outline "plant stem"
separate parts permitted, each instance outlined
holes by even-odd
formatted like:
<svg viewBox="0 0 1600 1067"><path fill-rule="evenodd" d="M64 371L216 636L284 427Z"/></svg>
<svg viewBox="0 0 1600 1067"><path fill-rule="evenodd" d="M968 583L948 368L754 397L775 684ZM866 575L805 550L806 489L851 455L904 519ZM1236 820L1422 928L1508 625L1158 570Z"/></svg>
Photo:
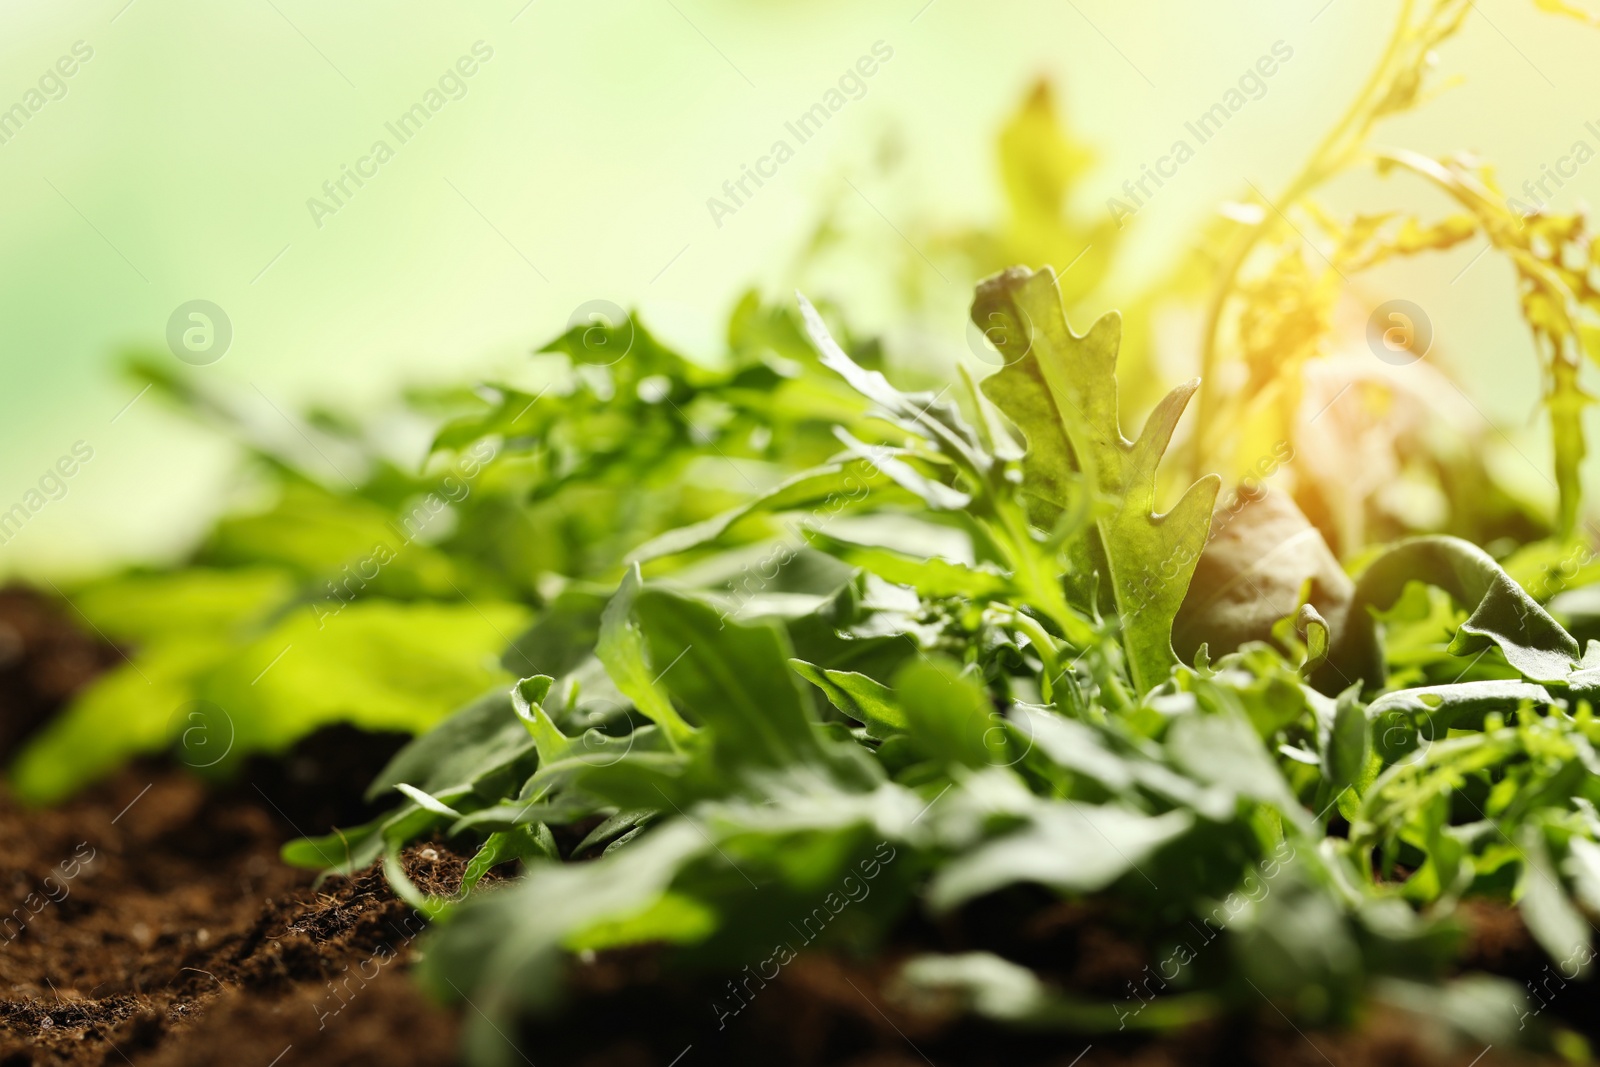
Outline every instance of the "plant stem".
<svg viewBox="0 0 1600 1067"><path fill-rule="evenodd" d="M1243 234L1235 252L1230 257L1208 305L1203 335L1196 430L1191 454L1191 478L1202 475L1208 457L1205 444L1208 428L1214 419L1220 387L1217 378L1219 337L1222 315L1235 289L1240 271L1256 247L1276 229L1284 214L1309 192L1344 168L1359 148L1377 117L1375 107L1385 98L1378 91L1387 88L1391 66L1410 34L1412 16L1416 0L1402 0L1399 15L1383 54L1343 116L1323 138L1276 204L1268 202L1269 214ZM1341 142L1359 121L1359 128L1342 147Z"/></svg>

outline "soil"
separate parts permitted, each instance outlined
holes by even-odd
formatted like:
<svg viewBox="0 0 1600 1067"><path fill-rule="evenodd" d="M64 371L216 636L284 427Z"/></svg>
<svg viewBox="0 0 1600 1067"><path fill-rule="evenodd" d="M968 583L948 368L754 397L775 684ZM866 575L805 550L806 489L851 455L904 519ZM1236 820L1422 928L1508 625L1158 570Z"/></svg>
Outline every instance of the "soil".
<svg viewBox="0 0 1600 1067"><path fill-rule="evenodd" d="M714 1003L726 1010L735 1003L723 982L671 972L649 949L607 953L570 965L568 979L574 994L567 1008L553 1017L526 1023L521 1041L545 1063L589 1067L653 1067L759 1063L766 1067L1133 1067L1494 1067L1556 1063L1560 1061L1450 1043L1445 1035L1394 1009L1370 1009L1354 1030L1302 1030L1264 1002L1258 1012L1158 1036L1025 1034L950 1015L913 1013L893 997L894 976L907 950L892 950L869 961L802 953L766 988L754 987L746 1008L720 1021ZM1123 995L1124 981L1138 977L1146 959L1137 947L1117 939L1100 916L1081 904L1057 904L1017 921L1014 930L1032 938L1031 951L1067 959L1067 985L1081 994ZM1481 915L1501 963L1545 962L1513 910L1483 907ZM1575 986L1565 1014L1593 1021L1594 987L1580 995ZM931 947L925 931L911 937L923 949Z"/></svg>
<svg viewBox="0 0 1600 1067"><path fill-rule="evenodd" d="M421 920L391 894L377 869L313 888L314 874L284 866L277 857L282 842L369 817L359 792L404 739L334 727L306 739L282 758L251 758L229 786L210 788L181 768L154 761L136 765L56 809L28 810L0 791L0 965L0 1065L164 1065L230 1063L257 1065L448 1065L456 1060L458 1014L425 999L404 975ZM73 625L68 607L15 586L0 591L0 756L7 756L98 672L121 661L122 652ZM413 879L426 890L450 893L458 886L465 860L441 842L409 848L404 861Z"/></svg>
<svg viewBox="0 0 1600 1067"><path fill-rule="evenodd" d="M24 586L0 587L0 761L4 761L73 694L97 674L120 661L121 655L111 644L88 637L55 602Z"/></svg>
<svg viewBox="0 0 1600 1067"><path fill-rule="evenodd" d="M196 1064L200 1063L281 1064L446 1064L454 1060L456 1017L424 1000L400 973L421 923L387 888L377 869L313 890L311 873L287 868L276 858L279 844L295 834L265 801L238 794L221 799L178 769L136 767L60 808L37 813L0 800L0 850L7 858L6 897L15 904L0 940L0 1064ZM420 886L447 893L458 885L465 859L436 843L410 849L406 864Z"/></svg>
<svg viewBox="0 0 1600 1067"><path fill-rule="evenodd" d="M456 1063L462 1012L425 999L407 977L421 920L391 893L377 868L315 887L311 873L284 867L276 853L284 840L367 817L359 792L400 740L333 729L307 739L283 758L251 760L235 782L219 790L161 762L139 763L55 810L28 811L0 791L0 895L11 912L0 919L0 1066L241 1064L262 1067L375 1064L428 1067ZM999 1067L1158 1067L1188 1065L1459 1067L1538 1062L1493 1050L1433 1048L1412 1019L1376 1012L1354 1032L1300 1032L1270 1011L1153 1039L1024 1036L948 1016L909 1014L888 995L897 954L867 961L803 954L722 1030L708 1005L724 994L722 978L667 971L657 951L604 953L572 964L570 1003L554 1017L526 1021L513 1062L590 1067L671 1067L759 1063L766 1067ZM13 745L121 653L75 629L64 608L25 590L0 590L0 737ZM1115 991L1145 960L1088 906L1059 904L1017 908L1014 920L979 915L959 936L1027 955L1047 954L1076 989ZM1525 980L1544 978L1544 960L1513 911L1478 904L1466 916L1474 933L1472 965ZM458 886L466 856L435 840L406 850L405 869L422 889L448 895ZM1550 1010L1585 1032L1597 1028L1594 988L1586 985L1557 998ZM950 935L912 925L896 940L920 944Z"/></svg>

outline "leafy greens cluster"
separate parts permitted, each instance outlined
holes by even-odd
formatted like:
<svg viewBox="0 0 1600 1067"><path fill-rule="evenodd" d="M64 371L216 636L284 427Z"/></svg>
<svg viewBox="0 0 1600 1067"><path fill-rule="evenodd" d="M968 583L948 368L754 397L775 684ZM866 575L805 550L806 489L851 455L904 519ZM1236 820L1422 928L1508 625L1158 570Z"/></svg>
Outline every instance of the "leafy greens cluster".
<svg viewBox="0 0 1600 1067"><path fill-rule="evenodd" d="M1092 1031L1172 1027L1269 999L1312 1024L1347 1019L1371 997L1433 1013L1480 1041L1541 1040L1519 991L1492 978L1447 978L1462 938L1453 908L1469 894L1517 903L1537 940L1563 966L1589 966L1588 908L1600 903L1600 790L1590 698L1600 679L1600 647L1589 654L1483 552L1446 536L1406 541L1369 562L1336 629L1307 606L1294 639L1178 664L1171 629L1207 532L1216 480L1198 482L1167 515L1155 514L1155 467L1194 384L1175 390L1131 443L1119 431L1114 317L1073 334L1051 272L1010 271L980 286L973 316L1000 331L1008 366L958 402L901 390L848 355L808 304L801 312L821 363L871 404L830 457L725 511L638 545L617 587L575 582L548 600L512 649L528 676L463 708L405 748L371 787L400 804L373 824L288 846L289 861L345 874L382 858L395 890L438 921L422 962L423 981L478 1008L467 1039L475 1063L515 1062L505 1038L519 1012L552 1009L576 957L646 945L676 966L716 974L818 948L864 952L887 948L907 916L986 908L1017 887L1124 903L1127 932L1177 962L1174 973L1110 999L1089 999L1047 968L978 948L922 943L900 968L895 996L956 1004L1006 1025ZM479 845L457 897L427 897L408 882L398 857L405 843L440 832ZM515 859L525 873L509 888L476 889L489 869ZM849 906L836 887L866 877L874 889ZM1154 588L1135 579L1154 569L1175 579ZM708 1025L743 1002L708 1004Z"/></svg>

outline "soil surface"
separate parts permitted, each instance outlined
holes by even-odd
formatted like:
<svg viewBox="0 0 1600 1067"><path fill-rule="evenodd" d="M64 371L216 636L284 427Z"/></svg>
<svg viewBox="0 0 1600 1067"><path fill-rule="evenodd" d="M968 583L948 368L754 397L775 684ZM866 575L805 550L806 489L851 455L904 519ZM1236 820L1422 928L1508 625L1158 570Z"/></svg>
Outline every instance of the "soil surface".
<svg viewBox="0 0 1600 1067"><path fill-rule="evenodd" d="M455 1064L463 1013L428 1000L408 980L420 919L391 893L377 868L314 888L312 874L283 866L276 852L285 840L368 817L359 792L401 740L337 729L313 735L282 758L250 760L236 781L218 790L163 762L139 763L55 810L29 811L0 791L0 954L0 1067L43 1065L428 1065ZM692 976L664 970L659 952L604 953L572 964L570 1003L555 1017L527 1021L509 1061L549 1067L679 1067L753 1063L768 1067L1046 1067L1160 1067L1184 1065L1460 1067L1539 1062L1490 1049L1437 1047L1414 1019L1378 1011L1355 1032L1301 1032L1264 1005L1260 1014L1153 1039L1018 1035L949 1016L909 1014L890 994L896 953L869 962L803 954L723 1028L712 1009L727 976ZM23 589L0 592L0 754L50 717L72 693L122 654L74 627L67 609ZM1046 956L1075 989L1111 993L1146 962L1137 947L1120 941L1086 904L990 909L956 937L1022 957ZM1531 982L1545 978L1545 962L1513 911L1481 904L1466 914L1474 934L1471 965ZM409 848L404 866L422 889L449 896L459 884L466 857L438 840ZM1550 1009L1600 1046L1600 1015L1592 984L1563 992ZM914 920L896 941L932 948L952 934L916 928Z"/></svg>
<svg viewBox="0 0 1600 1067"><path fill-rule="evenodd" d="M136 767L60 808L36 813L0 800L0 853L6 857L3 887L12 910L0 938L0 1065L30 1064L319 1064L444 1064L453 1062L457 1027L455 1014L428 1003L401 974L421 922L387 888L377 869L312 890L312 874L283 866L277 847L294 833L263 799L219 797L179 770ZM448 893L458 884L464 861L440 845L411 848L407 866L421 887Z"/></svg>
<svg viewBox="0 0 1600 1067"><path fill-rule="evenodd" d="M234 783L210 788L181 768L154 761L137 765L56 809L30 810L0 793L0 1066L117 1064L440 1065L456 1061L458 1014L426 1000L404 976L421 921L391 893L377 869L313 889L314 875L282 865L277 852L284 841L369 817L359 793L404 738L336 728L314 734L281 758L248 760ZM6 758L95 674L122 661L122 652L75 624L70 607L28 589L0 589L0 757ZM421 887L449 894L458 885L465 860L441 843L410 848L405 866Z"/></svg>

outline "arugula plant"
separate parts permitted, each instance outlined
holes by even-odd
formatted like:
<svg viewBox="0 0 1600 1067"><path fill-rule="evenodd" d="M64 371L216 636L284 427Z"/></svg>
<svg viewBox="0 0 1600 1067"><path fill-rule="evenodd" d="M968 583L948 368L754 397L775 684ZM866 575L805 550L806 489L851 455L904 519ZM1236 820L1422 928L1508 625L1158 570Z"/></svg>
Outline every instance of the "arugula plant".
<svg viewBox="0 0 1600 1067"><path fill-rule="evenodd" d="M1170 653L1171 614L1115 592L1115 568L1163 563L1204 542L1151 509L1155 461L1187 394L1181 390L1134 444L1117 433L1110 323L1082 338L1069 332L1049 275L1016 272L987 283L974 310L1034 324L1023 356L968 396L970 416L937 394L903 392L850 358L802 304L821 362L870 402L872 416L837 437L844 450L750 501L643 545L616 589L574 585L548 603L515 648L537 673L460 711L404 749L372 787L400 804L376 823L287 847L290 861L347 873L383 856L395 890L439 920L420 970L439 995L472 998L467 1051L477 1064L516 1062L504 1037L520 1012L554 1010L574 954L647 946L668 965L715 976L758 960L781 967L804 949L883 950L913 911L936 915L993 906L1017 885L1132 905L1130 934L1179 961L1161 990L1091 1001L1054 970L979 947L918 943L899 972L896 997L953 1004L1006 1025L1094 1032L1172 1027L1256 1005L1263 994L1311 1024L1347 1020L1372 997L1435 1014L1477 1041L1515 1042L1528 1008L1516 990L1486 978L1449 979L1460 936L1449 912L1467 894L1516 901L1541 944L1561 961L1587 952L1581 910L1596 893L1590 658L1483 552L1447 537L1405 542L1366 566L1336 632L1313 607L1301 612L1304 663L1259 643L1184 667ZM1413 623L1395 611L1418 587L1431 581L1467 615L1446 610L1441 663L1494 659L1506 677L1397 689L1391 655ZM458 897L426 898L407 882L398 853L408 841L439 832L479 844ZM471 891L490 868L513 860L525 874L492 894ZM772 562L752 589L729 562L755 546ZM708 1028L741 1010L731 985L708 1005ZM1027 438L1023 452L999 412Z"/></svg>

